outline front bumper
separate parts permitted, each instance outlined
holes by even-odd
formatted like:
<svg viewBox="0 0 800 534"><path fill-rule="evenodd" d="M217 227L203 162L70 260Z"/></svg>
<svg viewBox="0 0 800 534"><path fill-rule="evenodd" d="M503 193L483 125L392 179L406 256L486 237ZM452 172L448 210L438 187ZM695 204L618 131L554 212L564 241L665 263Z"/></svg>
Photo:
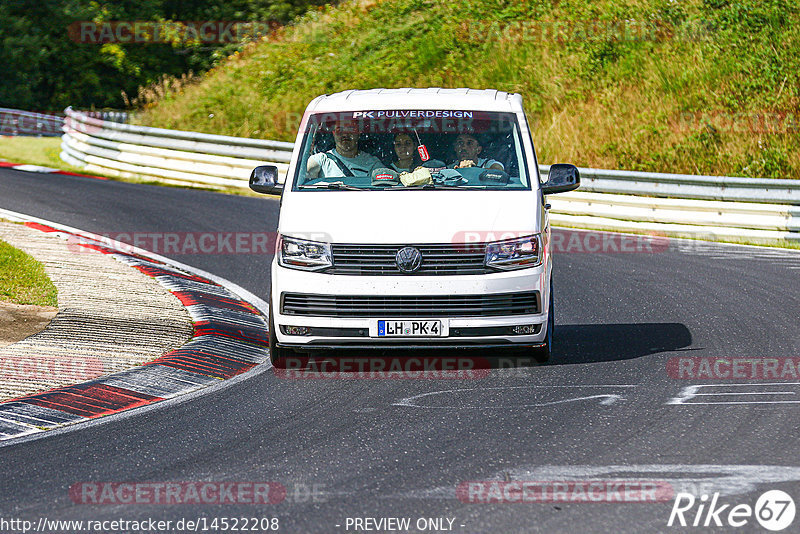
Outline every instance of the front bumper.
<svg viewBox="0 0 800 534"><path fill-rule="evenodd" d="M546 335L549 295L549 264L515 271L476 275L450 276L356 276L334 275L283 268L273 261L271 298L275 333L279 346L305 350L340 348L368 349L461 348L492 348L522 346L541 346ZM484 295L538 291L539 313L522 315L481 317L450 317L438 315L424 318L442 320L446 327L447 336L427 337L370 337L378 320L424 319L421 317L382 316L368 317L324 317L283 314L281 307L281 294L286 293L299 293L323 295L372 295L389 296L426 295L435 296ZM288 335L282 330L286 326L310 327L310 335ZM534 325L534 334L513 334L510 327L520 325Z"/></svg>

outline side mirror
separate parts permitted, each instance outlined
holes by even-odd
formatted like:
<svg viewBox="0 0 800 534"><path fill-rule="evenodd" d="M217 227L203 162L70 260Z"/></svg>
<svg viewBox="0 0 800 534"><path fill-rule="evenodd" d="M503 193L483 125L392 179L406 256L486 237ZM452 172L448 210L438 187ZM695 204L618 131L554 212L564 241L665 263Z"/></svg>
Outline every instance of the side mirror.
<svg viewBox="0 0 800 534"><path fill-rule="evenodd" d="M278 170L276 166L272 165L258 166L252 172L249 181L249 187L254 191L259 193L280 195L282 188L278 183Z"/></svg>
<svg viewBox="0 0 800 534"><path fill-rule="evenodd" d="M580 186L580 175L578 169L574 165L568 164L554 164L550 166L547 181L541 185L543 194L547 195L569 191L576 189Z"/></svg>

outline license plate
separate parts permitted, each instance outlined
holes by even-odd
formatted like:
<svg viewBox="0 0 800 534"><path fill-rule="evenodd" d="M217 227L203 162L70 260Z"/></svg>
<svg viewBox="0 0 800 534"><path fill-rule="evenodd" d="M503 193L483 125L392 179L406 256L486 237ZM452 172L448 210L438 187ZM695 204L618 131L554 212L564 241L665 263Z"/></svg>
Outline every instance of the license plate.
<svg viewBox="0 0 800 534"><path fill-rule="evenodd" d="M441 320L378 320L374 334L370 333L375 337L441 337L446 336L445 328Z"/></svg>

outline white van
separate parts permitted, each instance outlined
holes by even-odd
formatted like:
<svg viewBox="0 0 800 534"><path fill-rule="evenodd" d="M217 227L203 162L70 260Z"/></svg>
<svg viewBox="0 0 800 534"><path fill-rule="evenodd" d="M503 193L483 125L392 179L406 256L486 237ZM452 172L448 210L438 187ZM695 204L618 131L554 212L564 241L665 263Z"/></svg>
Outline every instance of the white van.
<svg viewBox="0 0 800 534"><path fill-rule="evenodd" d="M554 327L549 220L545 195L578 188L580 175L574 165L552 164L546 182L541 184L537 160L520 95L490 90L432 88L349 91L314 98L303 117L283 188L278 182L278 169L272 165L255 168L249 186L259 193L281 194L278 247L271 269L270 314L270 344L272 363L280 368L293 353L325 349L456 348L520 348L541 362L549 359Z"/></svg>

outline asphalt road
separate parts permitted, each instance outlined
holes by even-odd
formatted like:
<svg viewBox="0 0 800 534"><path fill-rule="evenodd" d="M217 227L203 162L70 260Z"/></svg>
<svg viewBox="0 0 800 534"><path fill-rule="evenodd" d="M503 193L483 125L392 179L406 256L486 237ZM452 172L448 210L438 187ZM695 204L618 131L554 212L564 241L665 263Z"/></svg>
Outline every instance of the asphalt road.
<svg viewBox="0 0 800 534"><path fill-rule="evenodd" d="M673 379L667 372L669 359L679 357L800 357L800 254L674 241L665 249L650 253L561 253L555 255L556 321L555 355L551 365L492 370L487 377L471 380L285 380L270 370L204 395L28 442L0 447L0 519L99 520L185 519L235 517L278 517L283 532L354 532L352 518L408 517L453 519L452 532L666 532L674 498L662 502L474 503L458 500L456 488L465 481L651 481L697 496L719 492L719 503L753 505L763 492L779 488L800 499L800 380L758 380ZM274 232L279 204L273 200L0 169L0 207L96 232ZM275 505L228 504L224 505L74 504L67 490L76 483L93 482L274 481L287 487L286 499ZM250 254L168 255L226 278L263 297L268 283L268 257ZM738 532L764 532L753 517ZM800 531L800 518L786 531ZM697 505L685 514L693 522Z"/></svg>

